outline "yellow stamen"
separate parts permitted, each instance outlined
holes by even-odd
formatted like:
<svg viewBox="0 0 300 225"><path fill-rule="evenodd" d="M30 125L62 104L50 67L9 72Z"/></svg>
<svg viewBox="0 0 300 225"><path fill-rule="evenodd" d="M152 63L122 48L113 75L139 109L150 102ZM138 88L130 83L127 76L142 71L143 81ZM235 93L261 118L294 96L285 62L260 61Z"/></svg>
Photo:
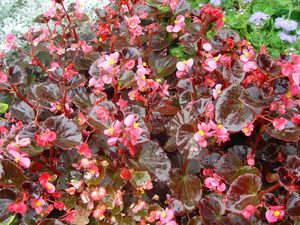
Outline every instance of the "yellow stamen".
<svg viewBox="0 0 300 225"><path fill-rule="evenodd" d="M182 62L183 64L187 64L186 60L183 60Z"/></svg>
<svg viewBox="0 0 300 225"><path fill-rule="evenodd" d="M222 124L218 124L217 128L221 129L222 128L223 128Z"/></svg>
<svg viewBox="0 0 300 225"><path fill-rule="evenodd" d="M155 80L157 81L156 82L160 83L161 81L161 79L159 78Z"/></svg>
<svg viewBox="0 0 300 225"><path fill-rule="evenodd" d="M244 53L245 57L249 58L250 56L249 52L245 52L247 53Z"/></svg>
<svg viewBox="0 0 300 225"><path fill-rule="evenodd" d="M249 129L247 128L245 128L243 129L244 133L248 133L249 131Z"/></svg>
<svg viewBox="0 0 300 225"><path fill-rule="evenodd" d="M216 62L220 59L218 57L214 57L214 59Z"/></svg>
<svg viewBox="0 0 300 225"><path fill-rule="evenodd" d="M109 128L108 131L109 134L112 135L113 135L114 129L115 128Z"/></svg>
<svg viewBox="0 0 300 225"><path fill-rule="evenodd" d="M39 200L36 204L37 207L40 207L41 206L41 202Z"/></svg>
<svg viewBox="0 0 300 225"><path fill-rule="evenodd" d="M135 122L133 125L133 129L134 127L135 129L139 127L139 124Z"/></svg>
<svg viewBox="0 0 300 225"><path fill-rule="evenodd" d="M279 210L275 210L273 214L274 216L278 217L280 215L280 211Z"/></svg>
<svg viewBox="0 0 300 225"><path fill-rule="evenodd" d="M179 22L176 20L173 22L176 24Z"/></svg>
<svg viewBox="0 0 300 225"><path fill-rule="evenodd" d="M134 26L135 24L135 22L133 21L129 23L131 24L129 25Z"/></svg>
<svg viewBox="0 0 300 225"><path fill-rule="evenodd" d="M165 218L167 216L166 212L162 212L161 215L161 217Z"/></svg>
<svg viewBox="0 0 300 225"><path fill-rule="evenodd" d="M217 93L220 94L223 92L220 90L219 89Z"/></svg>
<svg viewBox="0 0 300 225"><path fill-rule="evenodd" d="M100 42L104 41L103 40L101 37L97 40Z"/></svg>
<svg viewBox="0 0 300 225"><path fill-rule="evenodd" d="M292 98L290 97L292 96L290 91L289 90L286 94L287 99L288 98Z"/></svg>
<svg viewBox="0 0 300 225"><path fill-rule="evenodd" d="M116 64L115 63L115 61L111 58L109 58L108 61L110 65Z"/></svg>
<svg viewBox="0 0 300 225"><path fill-rule="evenodd" d="M142 81L143 80L146 80L146 78L144 74L143 76L141 76Z"/></svg>
<svg viewBox="0 0 300 225"><path fill-rule="evenodd" d="M62 109L61 105L56 105L56 110L61 110Z"/></svg>
<svg viewBox="0 0 300 225"><path fill-rule="evenodd" d="M21 160L20 157L16 157L15 159L15 163L16 161L17 163Z"/></svg>
<svg viewBox="0 0 300 225"><path fill-rule="evenodd" d="M198 133L200 136L204 136L206 134L202 131L204 130L199 130Z"/></svg>
<svg viewBox="0 0 300 225"><path fill-rule="evenodd" d="M141 64L145 67L148 65L146 64L148 63L144 62Z"/></svg>

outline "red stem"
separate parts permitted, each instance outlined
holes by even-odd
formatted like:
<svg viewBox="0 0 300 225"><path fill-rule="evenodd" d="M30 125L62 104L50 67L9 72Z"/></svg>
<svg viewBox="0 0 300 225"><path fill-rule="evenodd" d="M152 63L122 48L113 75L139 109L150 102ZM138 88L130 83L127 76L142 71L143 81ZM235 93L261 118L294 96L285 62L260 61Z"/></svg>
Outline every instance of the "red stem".
<svg viewBox="0 0 300 225"><path fill-rule="evenodd" d="M66 14L68 20L70 24L72 23L71 19L63 3L61 3L63 9ZM77 43L79 41L75 28L73 30L75 39Z"/></svg>
<svg viewBox="0 0 300 225"><path fill-rule="evenodd" d="M262 133L264 129L264 122L265 121L261 120L261 126L258 136L257 136L251 152L250 154L253 155L255 152L258 144L261 138Z"/></svg>
<svg viewBox="0 0 300 225"><path fill-rule="evenodd" d="M69 114L67 108L66 107L66 103L68 90L66 90L64 95L63 102L62 102L65 114L67 118L69 118Z"/></svg>
<svg viewBox="0 0 300 225"><path fill-rule="evenodd" d="M188 159L187 158L184 160L183 167L183 172L186 173L186 171L188 163Z"/></svg>
<svg viewBox="0 0 300 225"><path fill-rule="evenodd" d="M276 184L266 189L261 191L259 194L259 196L263 196L264 194L272 191L282 186L280 184L278 181Z"/></svg>
<svg viewBox="0 0 300 225"><path fill-rule="evenodd" d="M36 117L37 113L37 112L33 105L22 95L14 85L9 86L11 87L18 97L26 103L29 107L33 109L35 117Z"/></svg>

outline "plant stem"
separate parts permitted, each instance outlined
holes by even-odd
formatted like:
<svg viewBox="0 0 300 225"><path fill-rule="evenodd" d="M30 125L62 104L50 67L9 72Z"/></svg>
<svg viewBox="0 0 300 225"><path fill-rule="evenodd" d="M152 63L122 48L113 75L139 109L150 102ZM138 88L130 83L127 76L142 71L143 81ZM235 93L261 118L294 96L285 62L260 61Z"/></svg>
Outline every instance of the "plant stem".
<svg viewBox="0 0 300 225"><path fill-rule="evenodd" d="M249 153L253 155L255 152L258 144L261 138L262 133L264 129L264 122L265 121L261 120L261 126L257 137L256 138L256 139L251 152L252 153Z"/></svg>
<svg viewBox="0 0 300 225"><path fill-rule="evenodd" d="M259 194L260 197L261 195L261 197L266 193L270 192L282 186L281 185L278 181L276 184L266 189L261 191Z"/></svg>
<svg viewBox="0 0 300 225"><path fill-rule="evenodd" d="M11 87L18 97L26 103L29 107L33 109L35 117L36 117L37 113L37 112L33 105L22 95L14 85L11 85Z"/></svg>
<svg viewBox="0 0 300 225"><path fill-rule="evenodd" d="M186 173L186 171L188 163L188 158L185 158L183 165L183 172Z"/></svg>

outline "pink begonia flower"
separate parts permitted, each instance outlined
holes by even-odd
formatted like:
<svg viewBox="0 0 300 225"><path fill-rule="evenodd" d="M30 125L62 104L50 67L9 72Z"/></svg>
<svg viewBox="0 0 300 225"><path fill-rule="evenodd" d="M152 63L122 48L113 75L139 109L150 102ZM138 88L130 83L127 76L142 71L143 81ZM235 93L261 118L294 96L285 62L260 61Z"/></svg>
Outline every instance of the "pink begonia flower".
<svg viewBox="0 0 300 225"><path fill-rule="evenodd" d="M208 52L209 51L213 48L212 47L210 43L204 43L206 44L202 44L204 45L202 46L204 50Z"/></svg>
<svg viewBox="0 0 300 225"><path fill-rule="evenodd" d="M177 33L178 32L182 29L185 24L185 17L183 15L179 15L178 17L177 15L175 22L174 20L175 26L169 25L166 27L167 32L173 32Z"/></svg>
<svg viewBox="0 0 300 225"><path fill-rule="evenodd" d="M25 168L29 168L31 163L30 159L26 153L22 153L18 151L13 150L9 150L11 151L8 151L10 155L12 155L14 158L16 163L20 164L21 166Z"/></svg>
<svg viewBox="0 0 300 225"><path fill-rule="evenodd" d="M137 69L138 68L136 72L138 76L143 76L150 73L150 70L146 68L147 66L146 62L143 62L141 58L139 58L138 61Z"/></svg>
<svg viewBox="0 0 300 225"><path fill-rule="evenodd" d="M102 199L106 194L107 193L105 188L103 187L98 187L96 188L92 191L90 195L93 201L98 201Z"/></svg>
<svg viewBox="0 0 300 225"><path fill-rule="evenodd" d="M105 60L102 64L102 68L107 71L110 72L113 68L118 62L119 57L119 53L117 52L111 54L106 56L105 59Z"/></svg>
<svg viewBox="0 0 300 225"><path fill-rule="evenodd" d="M242 216L246 219L248 219L255 213L256 209L256 207L252 205L248 205L243 209L242 214Z"/></svg>
<svg viewBox="0 0 300 225"><path fill-rule="evenodd" d="M27 208L26 204L25 204L22 202L12 202L14 203L10 203L7 205L7 209L9 212L16 213L25 214L27 210Z"/></svg>
<svg viewBox="0 0 300 225"><path fill-rule="evenodd" d="M250 47L247 49L243 49L242 53L244 53L240 56L240 60L245 63L249 61L254 55L254 49Z"/></svg>
<svg viewBox="0 0 300 225"><path fill-rule="evenodd" d="M255 161L254 157L252 153L248 153L246 159L247 157L247 164L250 166L254 166L255 165Z"/></svg>
<svg viewBox="0 0 300 225"><path fill-rule="evenodd" d="M58 50L57 48L57 53L58 55L62 55L65 54L65 49L61 46L59 46Z"/></svg>
<svg viewBox="0 0 300 225"><path fill-rule="evenodd" d="M292 118L291 117L291 121L296 125L299 125L300 123L300 114L294 114Z"/></svg>
<svg viewBox="0 0 300 225"><path fill-rule="evenodd" d="M48 145L53 142L56 138L56 133L47 128L45 132L37 134L36 135L36 139L37 143L41 146L45 146Z"/></svg>
<svg viewBox="0 0 300 225"><path fill-rule="evenodd" d="M213 58L208 58L206 59L204 65L203 63L203 68L209 72L213 72L217 67L217 63L219 59L220 58L217 57Z"/></svg>
<svg viewBox="0 0 300 225"><path fill-rule="evenodd" d="M90 158L92 155L91 151L88 146L87 143L83 142L85 143L83 143L77 147L78 152L80 155L84 155L85 157Z"/></svg>
<svg viewBox="0 0 300 225"><path fill-rule="evenodd" d="M127 18L129 17L125 17L126 22L126 26L131 29L136 29L139 25L141 21L140 20L138 16L136 15L132 15L134 16Z"/></svg>
<svg viewBox="0 0 300 225"><path fill-rule="evenodd" d="M297 86L298 85L300 84L300 72L296 73L293 73L292 76L293 80Z"/></svg>
<svg viewBox="0 0 300 225"><path fill-rule="evenodd" d="M104 214L106 210L107 207L104 205L99 205L93 212L93 217L96 219L101 220L105 217Z"/></svg>
<svg viewBox="0 0 300 225"><path fill-rule="evenodd" d="M133 69L133 68L135 65L135 60L133 59L131 59L127 61L124 65L124 69L127 70Z"/></svg>
<svg viewBox="0 0 300 225"><path fill-rule="evenodd" d="M207 145L207 141L204 139L207 137L211 137L212 135L211 131L210 133L211 127L210 125L203 122L200 124L198 124L198 128L199 130L198 132L194 134L194 138L198 144L202 147L206 147Z"/></svg>
<svg viewBox="0 0 300 225"><path fill-rule="evenodd" d="M248 123L247 125L242 128L242 131L246 136L250 136L254 128L253 124L252 123Z"/></svg>
<svg viewBox="0 0 300 225"><path fill-rule="evenodd" d="M124 123L126 126L126 131L130 132L132 136L137 136L141 134L142 134L143 130L139 127L139 123L135 122L135 116L133 115L129 115L124 119Z"/></svg>
<svg viewBox="0 0 300 225"><path fill-rule="evenodd" d="M42 214L44 210L43 211L43 207L45 204L45 200L41 197L37 199L32 199L30 203L32 208L35 209L36 213L41 214Z"/></svg>
<svg viewBox="0 0 300 225"><path fill-rule="evenodd" d="M107 122L109 118L109 112L107 108L100 106L98 108L97 106L96 113L97 117L103 121L103 122Z"/></svg>
<svg viewBox="0 0 300 225"><path fill-rule="evenodd" d="M121 108L119 109L124 109L128 106L128 102L121 97L120 97L118 102L116 104Z"/></svg>
<svg viewBox="0 0 300 225"><path fill-rule="evenodd" d="M5 73L2 71L0 71L0 83L5 83L7 81L7 77Z"/></svg>
<svg viewBox="0 0 300 225"><path fill-rule="evenodd" d="M193 61L194 62L192 58L188 59L186 62L185 60L181 62L177 62L176 67L178 71L183 71L188 72L193 65Z"/></svg>
<svg viewBox="0 0 300 225"><path fill-rule="evenodd" d="M161 211L160 218L160 222L163 224L165 224L172 220L173 220L174 216L174 210L171 208L166 208L162 213Z"/></svg>
<svg viewBox="0 0 300 225"><path fill-rule="evenodd" d="M216 191L221 193L222 192L226 190L226 184L221 181L220 177L219 177L215 174L213 174L212 177L209 177L205 178L204 183L205 186L211 190L209 191Z"/></svg>
<svg viewBox="0 0 300 225"><path fill-rule="evenodd" d="M222 124L218 124L216 128L214 128L213 134L216 139L217 139L217 143L220 144L221 142L225 142L229 140L229 134L227 130ZM210 121L210 125L212 122L213 121Z"/></svg>
<svg viewBox="0 0 300 225"><path fill-rule="evenodd" d="M104 129L104 134L110 137L107 141L109 145L113 145L117 142L122 131L121 132L121 127L122 123L118 120L114 122L113 122L110 128L109 128L105 130Z"/></svg>
<svg viewBox="0 0 300 225"><path fill-rule="evenodd" d="M16 39L14 35L11 33L10 33L6 35L4 40L5 50L4 48L5 52L11 51L10 50L13 48L15 40Z"/></svg>
<svg viewBox="0 0 300 225"><path fill-rule="evenodd" d="M247 62L243 65L243 69L245 72L249 72L253 71L257 69L257 66L255 62L249 61Z"/></svg>
<svg viewBox="0 0 300 225"><path fill-rule="evenodd" d="M285 213L283 209L283 206L269 206L271 207L267 210L265 215L268 222L270 223L274 223L278 221L281 221L282 220Z"/></svg>
<svg viewBox="0 0 300 225"><path fill-rule="evenodd" d="M179 0L171 0L170 5L171 10L174 11L175 11L179 2Z"/></svg>
<svg viewBox="0 0 300 225"><path fill-rule="evenodd" d="M217 84L213 90L213 95L214 99L217 99L218 97L222 92L221 90L222 86L221 84Z"/></svg>
<svg viewBox="0 0 300 225"><path fill-rule="evenodd" d="M50 176L51 175L47 172L46 172L42 174L41 174L39 178L39 182L44 189L46 189L47 193L51 193L50 194L55 192L55 186L51 183L49 182Z"/></svg>
<svg viewBox="0 0 300 225"><path fill-rule="evenodd" d="M273 125L276 130L279 131L283 130L285 128L286 120L287 119L282 118L278 118L273 120Z"/></svg>
<svg viewBox="0 0 300 225"><path fill-rule="evenodd" d="M210 76L204 76L205 81L204 84L209 87L211 87L211 88L215 86L216 79Z"/></svg>

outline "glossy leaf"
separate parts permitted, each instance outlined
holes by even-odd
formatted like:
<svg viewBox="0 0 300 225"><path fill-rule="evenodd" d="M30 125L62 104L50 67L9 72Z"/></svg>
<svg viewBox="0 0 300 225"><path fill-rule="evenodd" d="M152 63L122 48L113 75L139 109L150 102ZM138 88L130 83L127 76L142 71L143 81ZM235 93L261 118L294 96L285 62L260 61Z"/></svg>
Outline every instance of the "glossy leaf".
<svg viewBox="0 0 300 225"><path fill-rule="evenodd" d="M276 74L281 72L280 66L276 64L275 60L272 59L271 56L270 56L266 54L259 54L256 59L257 64L259 68L263 71L267 73Z"/></svg>
<svg viewBox="0 0 300 225"><path fill-rule="evenodd" d="M242 86L234 85L223 91L223 92L219 97L216 104L215 109L215 113L216 121L224 126L229 132L233 132L240 131L245 125L253 120L254 116L252 110L247 106L238 100L243 90Z"/></svg>
<svg viewBox="0 0 300 225"><path fill-rule="evenodd" d="M26 103L23 101L21 101L21 102L13 104L10 108L11 115L15 118L19 120L28 121L30 121L34 119L34 112L32 108Z"/></svg>
<svg viewBox="0 0 300 225"><path fill-rule="evenodd" d="M152 141L149 141L141 145L141 150L138 157L139 166L141 170L147 170L154 181L167 181L169 178L169 173L171 168L171 164L165 152L162 150L158 144Z"/></svg>
<svg viewBox="0 0 300 225"><path fill-rule="evenodd" d="M227 43L228 38L230 38L232 39L234 43L238 43L240 41L240 37L239 37L238 33L230 29L221 29L217 31L212 40L211 43L214 48L218 50L226 50L228 47L228 41Z"/></svg>
<svg viewBox="0 0 300 225"><path fill-rule="evenodd" d="M9 189L1 189L0 192L0 221L4 221L8 219L11 215L11 213L7 210L7 206L8 204L13 202L17 199L17 195L13 190ZM1 172L1 167L0 170ZM1 173L0 175L1 177Z"/></svg>
<svg viewBox="0 0 300 225"><path fill-rule="evenodd" d="M0 161L0 181L10 181L16 186L20 188L23 182L27 180L28 179L24 176L24 172L13 163L9 160L4 159Z"/></svg>
<svg viewBox="0 0 300 225"><path fill-rule="evenodd" d="M244 80L246 73L243 69L243 63L238 60L232 60L229 67L224 66L223 64L218 67L217 70L218 71L230 82L234 84L238 84Z"/></svg>
<svg viewBox="0 0 300 225"><path fill-rule="evenodd" d="M133 171L132 178L130 180L131 184L135 187L142 187L145 182L151 181L151 178L148 172L146 171L135 171L134 173Z"/></svg>
<svg viewBox="0 0 300 225"><path fill-rule="evenodd" d="M171 56L155 57L154 55L149 63L152 70L159 76L164 77L173 74L176 69L176 65L177 61L175 57Z"/></svg>
<svg viewBox="0 0 300 225"><path fill-rule="evenodd" d="M21 65L16 65L9 67L9 73L8 80L10 84L17 85L25 83L25 79L26 73L25 69L20 66Z"/></svg>
<svg viewBox="0 0 300 225"><path fill-rule="evenodd" d="M201 221L204 223L202 224L213 225L224 225L228 223L227 218L222 216L224 214L225 210L223 203L215 198L211 197L207 198L202 198L199 204L199 210L201 218Z"/></svg>
<svg viewBox="0 0 300 225"><path fill-rule="evenodd" d="M57 187L59 190L63 190L67 188L69 188L69 183L71 183L71 179L72 180L76 181L74 180L81 181L83 179L83 175L78 171L73 170L69 171L66 171L61 174L60 175L57 180Z"/></svg>
<svg viewBox="0 0 300 225"><path fill-rule="evenodd" d="M35 91L36 96L40 101L45 102L54 102L59 98L60 92L58 85L57 85L53 83L42 83L32 87L36 90Z"/></svg>
<svg viewBox="0 0 300 225"><path fill-rule="evenodd" d="M242 160L235 154L230 152L229 152L224 155L223 155L215 166L215 172L229 183L231 183L235 180L241 175L243 174L250 173L258 175L260 174L259 170L255 167L249 166L244 164Z"/></svg>
<svg viewBox="0 0 300 225"><path fill-rule="evenodd" d="M298 142L300 139L300 128L299 126L295 126L291 121L287 121L287 122L284 129L280 131L274 130L276 129L271 125L265 127L265 131L271 136L278 139L289 142Z"/></svg>
<svg viewBox="0 0 300 225"><path fill-rule="evenodd" d="M44 126L48 128L56 133L56 138L53 144L63 149L70 149L75 147L79 145L82 141L82 135L75 124L70 120L65 117L66 116L60 115L62 116L58 116L50 118L45 121Z"/></svg>
<svg viewBox="0 0 300 225"><path fill-rule="evenodd" d="M246 89L244 89L244 90L239 98L239 100L243 102L245 104L255 109L258 108L263 108L267 107L273 102L274 98L270 96L265 96L265 95L262 90L256 87L250 87Z"/></svg>
<svg viewBox="0 0 300 225"><path fill-rule="evenodd" d="M259 198L258 193L260 191L262 184L260 177L254 174L244 174L240 176L232 183L232 184L230 188L227 193L227 198L226 205L227 209L233 212L240 213L241 213L244 208L248 205L255 205L259 204L260 200L260 196Z"/></svg>
<svg viewBox="0 0 300 225"><path fill-rule="evenodd" d="M198 177L193 175L185 174L180 170L178 169L173 169L175 170L171 171L170 176L169 186L172 192L172 196L183 202L184 205L187 210L192 210L200 199L201 199L202 193L202 185L201 181Z"/></svg>

